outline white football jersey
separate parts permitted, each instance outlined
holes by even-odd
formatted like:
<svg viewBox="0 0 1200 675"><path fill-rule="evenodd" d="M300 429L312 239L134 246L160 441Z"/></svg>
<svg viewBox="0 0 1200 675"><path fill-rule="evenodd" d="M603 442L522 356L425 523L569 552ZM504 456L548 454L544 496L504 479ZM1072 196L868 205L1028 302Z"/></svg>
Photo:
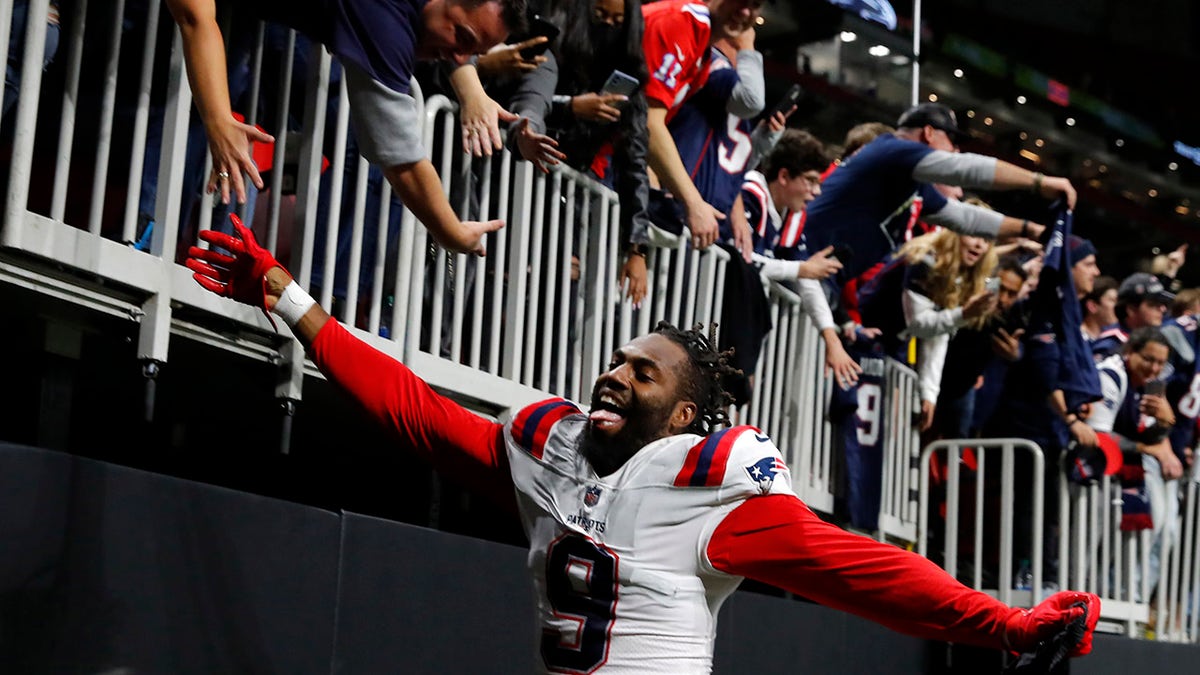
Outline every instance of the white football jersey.
<svg viewBox="0 0 1200 675"><path fill-rule="evenodd" d="M578 449L588 418L568 401L556 399L526 407L507 425L504 436L524 528L531 542L528 564L534 580L538 617L541 673L710 673L718 609L743 579L713 569L705 554L710 537L725 515L750 497L767 494L792 494L790 475L776 446L756 429L744 425L702 437L690 433L661 439L642 448L619 471L600 479Z"/></svg>

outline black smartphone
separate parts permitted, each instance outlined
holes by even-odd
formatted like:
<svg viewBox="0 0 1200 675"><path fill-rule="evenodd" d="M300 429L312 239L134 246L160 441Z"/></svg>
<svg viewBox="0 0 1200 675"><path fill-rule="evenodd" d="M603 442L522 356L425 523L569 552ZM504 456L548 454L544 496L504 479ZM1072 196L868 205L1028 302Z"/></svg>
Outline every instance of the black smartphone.
<svg viewBox="0 0 1200 675"><path fill-rule="evenodd" d="M833 251L830 256L837 259L844 264L852 260L854 256L852 248L845 244L836 244Z"/></svg>
<svg viewBox="0 0 1200 675"><path fill-rule="evenodd" d="M530 29L523 41L544 35L548 39L544 42L522 49L520 53L523 59L528 60L545 53L559 34L560 30L556 25L536 15L530 21Z"/></svg>
<svg viewBox="0 0 1200 675"><path fill-rule="evenodd" d="M766 118L769 119L777 113L782 113L786 114L796 104L803 92L802 88L799 84L795 84L789 89L781 100L767 113Z"/></svg>
<svg viewBox="0 0 1200 675"><path fill-rule="evenodd" d="M1149 395L1164 396L1166 383L1162 380L1154 380L1146 383L1144 386L1144 394Z"/></svg>

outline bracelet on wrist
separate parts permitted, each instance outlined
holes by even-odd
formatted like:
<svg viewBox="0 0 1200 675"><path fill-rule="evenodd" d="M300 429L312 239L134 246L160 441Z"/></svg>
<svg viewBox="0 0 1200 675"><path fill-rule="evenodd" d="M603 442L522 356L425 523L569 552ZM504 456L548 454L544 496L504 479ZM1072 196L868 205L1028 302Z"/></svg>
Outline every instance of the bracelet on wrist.
<svg viewBox="0 0 1200 675"><path fill-rule="evenodd" d="M1044 175L1040 172L1034 172L1032 178L1031 192L1035 193L1040 193L1041 191Z"/></svg>
<svg viewBox="0 0 1200 675"><path fill-rule="evenodd" d="M1023 219L1021 224L1020 237L1024 238L1028 238L1029 234L1029 219Z"/></svg>

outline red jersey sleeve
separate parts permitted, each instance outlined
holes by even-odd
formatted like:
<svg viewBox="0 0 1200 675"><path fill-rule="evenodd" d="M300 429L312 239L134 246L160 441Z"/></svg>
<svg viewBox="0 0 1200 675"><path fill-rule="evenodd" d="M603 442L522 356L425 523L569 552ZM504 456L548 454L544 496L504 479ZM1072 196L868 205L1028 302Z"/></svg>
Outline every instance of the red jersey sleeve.
<svg viewBox="0 0 1200 675"><path fill-rule="evenodd" d="M985 594L966 587L926 558L849 532L821 520L793 495L772 495L751 498L728 514L717 527L706 549L711 563L718 570L771 584L825 605L855 614L914 637L1002 649L1006 629L1023 613Z"/></svg>
<svg viewBox="0 0 1200 675"><path fill-rule="evenodd" d="M701 2L676 0L645 5L643 9L645 24L643 43L646 66L650 74L645 91L648 100L658 102L670 110L676 108L688 95L701 87L706 76L709 63L708 53L711 29L707 6Z"/></svg>
<svg viewBox="0 0 1200 675"><path fill-rule="evenodd" d="M439 394L403 364L356 338L336 320L330 320L321 329L312 344L310 354L321 372L359 403L369 414L397 436L401 443L427 459L442 474L460 478L471 488L515 512L513 486L500 424L489 421L467 410L448 398Z"/></svg>

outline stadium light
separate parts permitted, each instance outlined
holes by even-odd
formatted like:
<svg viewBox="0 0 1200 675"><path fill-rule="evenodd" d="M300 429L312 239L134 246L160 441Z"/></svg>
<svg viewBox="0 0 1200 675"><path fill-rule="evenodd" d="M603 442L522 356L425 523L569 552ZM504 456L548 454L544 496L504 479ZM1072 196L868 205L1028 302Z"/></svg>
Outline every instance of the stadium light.
<svg viewBox="0 0 1200 675"><path fill-rule="evenodd" d="M868 49L868 53L872 56L879 57L883 57L887 56L891 53L889 48L883 45L877 44Z"/></svg>
<svg viewBox="0 0 1200 675"><path fill-rule="evenodd" d="M841 41L847 43L853 42L858 38L857 34L852 31L841 31L840 36Z"/></svg>

